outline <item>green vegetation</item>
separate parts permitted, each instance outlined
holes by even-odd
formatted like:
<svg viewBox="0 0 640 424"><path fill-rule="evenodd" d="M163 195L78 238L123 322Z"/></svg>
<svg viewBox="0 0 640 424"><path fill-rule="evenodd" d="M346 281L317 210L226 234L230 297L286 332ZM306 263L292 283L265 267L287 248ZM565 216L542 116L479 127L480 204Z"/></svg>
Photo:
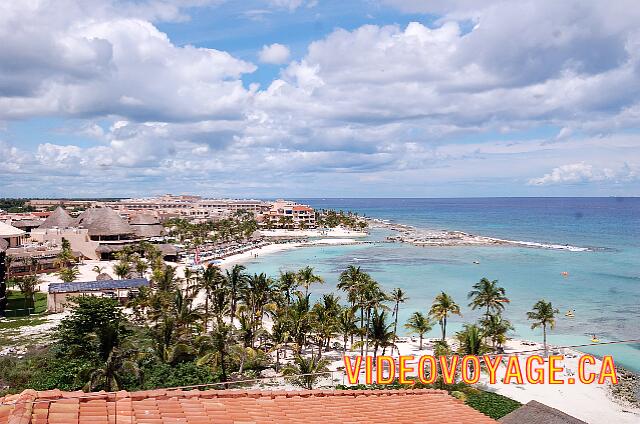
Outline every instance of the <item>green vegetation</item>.
<svg viewBox="0 0 640 424"><path fill-rule="evenodd" d="M26 300L24 294L18 291L7 291L7 299L8 301L6 309L6 313L7 317L19 317L26 316L32 314L40 314L45 312L47 308L47 293L34 292L33 297L34 301ZM29 307L29 314L27 312L26 307Z"/></svg>
<svg viewBox="0 0 640 424"><path fill-rule="evenodd" d="M543 331L544 355L547 356L547 327L552 330L555 326L555 315L559 313L558 309L553 308L552 304L542 299L535 304L532 311L527 312L527 318L533 321L531 328L533 329L542 327Z"/></svg>
<svg viewBox="0 0 640 424"><path fill-rule="evenodd" d="M340 225L353 230L364 230L368 225L366 221L359 217L357 213L331 210L322 210L317 212L316 213L316 223L318 227L334 228Z"/></svg>
<svg viewBox="0 0 640 424"><path fill-rule="evenodd" d="M193 246L197 246L207 242L220 242L237 241L249 238L257 229L258 225L252 213L240 210L235 213L232 217L213 222L209 221L198 223L194 223L184 219L178 218L171 219L164 223L170 237L181 243L187 243Z"/></svg>
<svg viewBox="0 0 640 424"><path fill-rule="evenodd" d="M507 397L491 392L476 390L471 390L466 393L465 403L473 408L494 419L499 419L522 406L521 403Z"/></svg>
<svg viewBox="0 0 640 424"><path fill-rule="evenodd" d="M116 272L122 279L132 272L143 274L150 270L152 285L131 298L127 306L132 313L125 313L116 300L91 296L75 298L70 313L52 334L52 343L48 347L29 352L24 359L0 358L0 383L15 392L26 388L76 390L133 390L172 386L186 386L217 382L231 382L257 377L263 369L272 367L294 384L311 389L322 380L327 368L326 352L333 349L359 351L361 355L384 353L395 348L399 311L408 294L397 288L387 293L372 276L358 267L349 266L340 274L337 287L344 295L344 303L336 293L311 298L315 285L324 282L312 267L281 272L276 279L263 273L250 275L241 264L225 271L211 265L198 272L187 270L183 278L178 277L174 268L165 264L156 248L149 244L142 244L119 252ZM502 318L506 296L497 282L482 279L469 294L471 307L486 312L477 323L467 324L455 336L459 354L479 355L497 351L511 325ZM461 315L461 308L450 295L442 291L434 299L428 314L416 310L404 326L420 337L421 349L423 336L438 322L443 337L432 345L435 355L450 355L454 352L446 337L447 320L453 315ZM440 376L433 386L450 392L491 417L500 417L516 407L517 402L461 384L446 385ZM553 308L539 301L528 315L536 326L553 326ZM15 335L22 325L15 321L4 322L3 334ZM42 294L36 293L34 297L37 306ZM23 325L35 325L36 321L25 321ZM13 292L11 300L21 299ZM21 293L22 302L29 297Z"/></svg>
<svg viewBox="0 0 640 424"><path fill-rule="evenodd" d="M34 208L25 204L30 200L28 199L22 199L0 198L0 209L11 213L15 213L30 212L35 211L35 208Z"/></svg>

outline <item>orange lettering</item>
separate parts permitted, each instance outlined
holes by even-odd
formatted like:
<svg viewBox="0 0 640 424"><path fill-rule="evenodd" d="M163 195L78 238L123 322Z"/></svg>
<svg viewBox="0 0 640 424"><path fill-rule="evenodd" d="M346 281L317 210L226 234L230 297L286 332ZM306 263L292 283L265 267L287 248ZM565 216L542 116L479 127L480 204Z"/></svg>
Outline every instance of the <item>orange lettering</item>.
<svg viewBox="0 0 640 424"><path fill-rule="evenodd" d="M495 356L493 363L489 355L484 355L483 358L485 362L489 376L489 384L495 384L497 380L496 375L497 370L502 360L502 355Z"/></svg>
<svg viewBox="0 0 640 424"><path fill-rule="evenodd" d="M376 378L378 384L391 384L395 377L395 362L393 358L389 356L378 356L377 359L376 369L377 373ZM384 378L384 364L382 364L386 362L389 368L389 373L387 378Z"/></svg>
<svg viewBox="0 0 640 424"><path fill-rule="evenodd" d="M344 356L345 370L347 375L347 379L350 384L358 384L360 371L361 367L362 357L360 356L356 356L355 363L353 367L351 365L351 358L347 356Z"/></svg>
<svg viewBox="0 0 640 424"><path fill-rule="evenodd" d="M578 377L581 383L586 384L590 384L594 382L596 377L595 378L595 373L591 372L588 378L586 376L586 362L593 366L596 362L594 356L590 355L585 355L580 358L578 364Z"/></svg>
<svg viewBox="0 0 640 424"><path fill-rule="evenodd" d="M604 384L606 377L610 379L612 384L618 384L618 379L613 359L611 355L604 355L602 361L602 365L600 375L598 382L600 384Z"/></svg>
<svg viewBox="0 0 640 424"><path fill-rule="evenodd" d="M526 358L526 376L528 383L533 384L544 384L544 368L539 368L533 369L533 363L534 361L538 363L538 365L544 366L544 360L541 356L537 355L533 355Z"/></svg>
<svg viewBox="0 0 640 424"><path fill-rule="evenodd" d="M413 385L416 381L407 379L407 373L411 373L415 371L414 368L407 365L407 361L412 361L416 358L412 355L407 356L401 355L399 358L399 384L409 384Z"/></svg>
<svg viewBox="0 0 640 424"><path fill-rule="evenodd" d="M446 384L454 384L455 382L456 369L458 364L459 358L456 354L451 357L451 362L447 361L447 356L440 356L439 359L442 371L443 379Z"/></svg>
<svg viewBox="0 0 640 424"><path fill-rule="evenodd" d="M434 383L437 377L436 361L434 357L429 355L421 356L418 365L418 377L419 381L423 384L429 385ZM425 378L425 362L430 362L430 374L429 379Z"/></svg>

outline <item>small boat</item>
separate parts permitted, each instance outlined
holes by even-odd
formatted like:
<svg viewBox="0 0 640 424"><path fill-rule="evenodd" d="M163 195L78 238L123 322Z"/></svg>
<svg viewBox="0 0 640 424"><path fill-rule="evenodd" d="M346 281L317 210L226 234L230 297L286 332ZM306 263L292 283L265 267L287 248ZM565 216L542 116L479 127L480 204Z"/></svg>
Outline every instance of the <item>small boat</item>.
<svg viewBox="0 0 640 424"><path fill-rule="evenodd" d="M475 260L474 259L473 264L479 264L481 263L477 260Z"/></svg>
<svg viewBox="0 0 640 424"><path fill-rule="evenodd" d="M592 334L591 342L594 343L598 343L601 341L596 337L595 333L593 336Z"/></svg>
<svg viewBox="0 0 640 424"><path fill-rule="evenodd" d="M566 317L572 318L574 317L574 313L571 311L567 311L565 314Z"/></svg>

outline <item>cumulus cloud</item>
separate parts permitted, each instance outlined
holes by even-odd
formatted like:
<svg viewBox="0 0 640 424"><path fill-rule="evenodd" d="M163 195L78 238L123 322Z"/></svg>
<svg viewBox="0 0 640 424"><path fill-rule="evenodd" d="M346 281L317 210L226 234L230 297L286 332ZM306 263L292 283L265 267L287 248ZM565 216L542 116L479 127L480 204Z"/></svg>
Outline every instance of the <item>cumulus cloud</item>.
<svg viewBox="0 0 640 424"><path fill-rule="evenodd" d="M188 21L185 7L217 5L218 1L180 0L62 0L53 2L5 2L0 5L0 118L7 121L48 117L70 120L68 133L92 140L81 145L43 140L38 147L20 147L20 140L0 143L0 155L11 163L0 165L0 175L17 194L30 184L52 194L73 180L74 190L98 190L120 195L124 189L141 193L159 187L161 191L262 190L296 190L303 195L327 195L326 187L338 187L341 181L357 194L356 182L396 195L397 181L412 181L403 185L407 195L455 193L422 190L480 184L499 188L508 182L529 191L538 187L581 182L601 185L636 182L637 167L623 162L640 154L637 138L630 131L640 126L640 10L627 0L608 5L578 1L525 0L517 4L507 1L416 1L396 2L403 10L439 14L439 19L400 25L366 25L349 30L338 28L310 43L304 55L291 62L289 48L278 43L262 47L259 62L284 65L278 77L260 87L242 82L257 66L220 49L177 45L155 25L158 21ZM273 8L293 10L316 2L265 0Z"/></svg>
<svg viewBox="0 0 640 424"><path fill-rule="evenodd" d="M97 11L90 9L91 4L77 0L63 0L63 2L4 2L0 8L0 89L0 118L13 119L42 115L81 117L117 115L137 120L190 120L216 116L227 118L240 116L252 93L242 85L241 75L255 71L255 66L220 50L175 45L148 20L115 14L115 3L109 7L96 5ZM168 5L172 2L135 3L136 7Z"/></svg>
<svg viewBox="0 0 640 424"><path fill-rule="evenodd" d="M627 163L620 170L613 170L609 168L597 168L590 164L581 162L579 163L567 164L555 168L550 172L541 177L530 179L528 183L532 185L574 184L579 183L597 182L621 180L628 180L636 178L637 174Z"/></svg>
<svg viewBox="0 0 640 424"><path fill-rule="evenodd" d="M277 43L269 45L264 45L262 49L259 54L259 58L261 62L269 64L281 64L286 63L290 55L290 51L288 47L284 45Z"/></svg>

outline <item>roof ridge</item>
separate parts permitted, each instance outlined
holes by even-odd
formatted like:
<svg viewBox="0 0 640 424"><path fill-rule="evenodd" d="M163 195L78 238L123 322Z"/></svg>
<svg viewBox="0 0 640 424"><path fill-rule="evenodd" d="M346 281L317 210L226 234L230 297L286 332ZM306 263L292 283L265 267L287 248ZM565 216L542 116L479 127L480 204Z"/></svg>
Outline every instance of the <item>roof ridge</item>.
<svg viewBox="0 0 640 424"><path fill-rule="evenodd" d="M449 396L448 391L436 389L374 389L340 390L336 389L318 390L269 390L235 389L188 390L167 388L136 391L131 392L123 390L115 392L107 392L103 391L95 392L72 391L68 392L57 389L42 391L36 391L32 389L28 389L19 394L9 395L0 398L0 405L37 400L86 399L114 399L135 398L139 400L149 398L162 397L166 398L173 397L206 397L231 398L240 396L257 397L283 397L292 398L296 397L327 396L375 396L439 394Z"/></svg>

